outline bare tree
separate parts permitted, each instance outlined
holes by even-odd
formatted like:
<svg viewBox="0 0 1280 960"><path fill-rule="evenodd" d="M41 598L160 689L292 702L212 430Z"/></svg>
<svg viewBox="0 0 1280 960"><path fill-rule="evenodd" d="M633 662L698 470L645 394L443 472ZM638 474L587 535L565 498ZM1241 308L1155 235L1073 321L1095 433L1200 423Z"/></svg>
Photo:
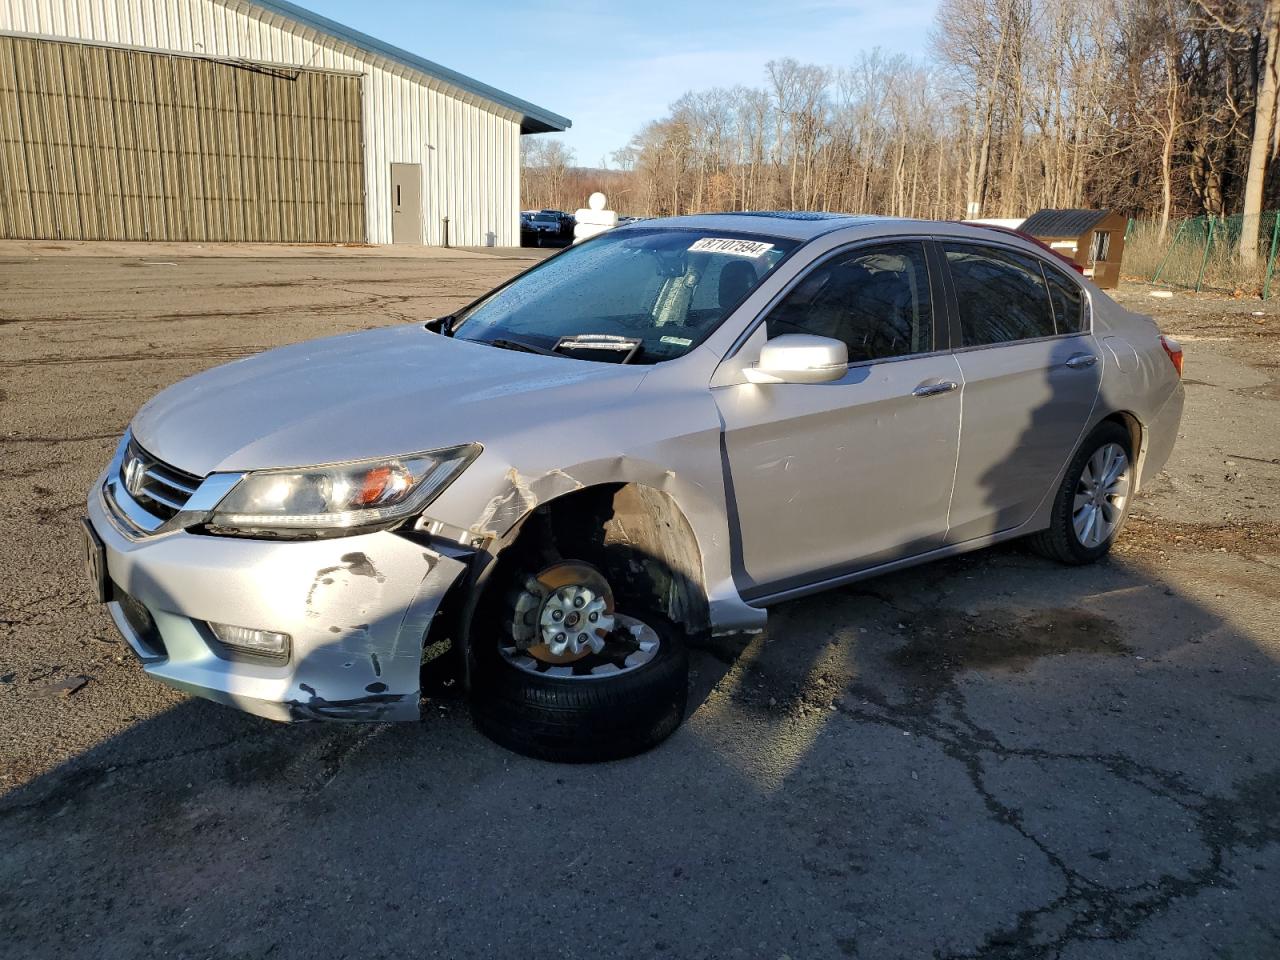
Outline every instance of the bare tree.
<svg viewBox="0 0 1280 960"><path fill-rule="evenodd" d="M1201 9L1219 26L1230 33L1252 35L1254 49L1262 52L1255 60L1254 103L1246 179L1242 207L1243 220L1238 245L1239 258L1244 266L1251 267L1257 261L1264 188L1269 161L1276 155L1275 138L1280 132L1276 125L1277 100L1280 90L1277 74L1280 45L1280 0L1260 0L1256 3L1232 4L1200 0Z"/></svg>
<svg viewBox="0 0 1280 960"><path fill-rule="evenodd" d="M565 204L564 187L566 178L574 162L574 152L560 140L526 137L521 140L522 157L523 202L533 207L544 208L556 208Z"/></svg>
<svg viewBox="0 0 1280 960"><path fill-rule="evenodd" d="M932 58L922 61L870 51L837 70L780 58L767 64L761 86L692 91L673 103L667 115L644 126L614 158L636 212L659 215L718 209L821 208L935 217L973 216L989 210L1017 218L1044 206L1099 206L1157 218L1166 227L1174 216L1244 207L1251 216L1279 199L1277 178L1264 176L1280 132L1275 120L1277 0L967 0L941 0L932 38ZM539 156L526 181L540 191L552 165ZM568 183L584 183L588 171L574 171ZM1256 230L1246 245L1256 249Z"/></svg>

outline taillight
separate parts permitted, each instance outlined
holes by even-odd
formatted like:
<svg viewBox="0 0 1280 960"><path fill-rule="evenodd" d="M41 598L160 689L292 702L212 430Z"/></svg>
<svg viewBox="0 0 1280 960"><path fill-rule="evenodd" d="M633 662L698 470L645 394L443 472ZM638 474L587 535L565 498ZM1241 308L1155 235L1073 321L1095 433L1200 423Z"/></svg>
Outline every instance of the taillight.
<svg viewBox="0 0 1280 960"><path fill-rule="evenodd" d="M1183 350L1179 342L1175 339L1169 336L1161 335L1160 340L1161 345L1180 378L1183 373Z"/></svg>

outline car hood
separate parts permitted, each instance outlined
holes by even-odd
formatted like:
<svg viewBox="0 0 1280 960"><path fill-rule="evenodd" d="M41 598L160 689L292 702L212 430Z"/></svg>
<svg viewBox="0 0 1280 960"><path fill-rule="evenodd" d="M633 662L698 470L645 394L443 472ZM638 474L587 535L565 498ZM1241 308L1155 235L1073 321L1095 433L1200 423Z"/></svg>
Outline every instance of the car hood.
<svg viewBox="0 0 1280 960"><path fill-rule="evenodd" d="M515 428L534 411L540 423L582 412L584 405L602 405L635 391L647 368L592 362L511 351L431 333L415 324L309 341L277 349L202 372L159 393L139 411L131 427L136 440L155 457L193 474L297 466L404 454L462 443L484 442Z"/></svg>

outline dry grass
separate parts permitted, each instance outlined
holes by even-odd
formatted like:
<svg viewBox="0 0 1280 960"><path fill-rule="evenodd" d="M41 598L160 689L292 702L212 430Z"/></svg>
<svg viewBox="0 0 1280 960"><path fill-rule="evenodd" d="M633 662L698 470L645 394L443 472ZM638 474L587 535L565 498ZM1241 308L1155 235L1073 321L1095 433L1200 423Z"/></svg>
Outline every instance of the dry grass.
<svg viewBox="0 0 1280 960"><path fill-rule="evenodd" d="M1178 224L1171 224L1165 238L1160 238L1160 227L1151 220L1135 223L1124 248L1124 275L1153 281L1160 270L1160 282L1176 287L1194 287L1203 269L1202 288L1215 291L1238 292L1258 297L1265 283L1272 225L1276 214L1267 214L1260 233L1261 254L1249 269L1241 262L1236 247L1239 225L1230 218L1225 228L1220 224L1213 232L1212 244L1206 258L1204 251L1209 241L1207 220L1190 221L1179 233Z"/></svg>
<svg viewBox="0 0 1280 960"><path fill-rule="evenodd" d="M1122 271L1125 275L1153 282L1158 270L1160 283L1180 287L1194 288L1203 268L1202 288L1259 296L1264 288L1270 234L1275 214L1268 214L1263 225L1262 254L1252 267L1246 267L1239 258L1236 247L1237 228L1217 228L1206 258L1209 233L1206 220L1191 221L1179 234L1178 224L1170 224L1167 235L1162 239L1156 222L1140 222L1135 224L1126 241Z"/></svg>

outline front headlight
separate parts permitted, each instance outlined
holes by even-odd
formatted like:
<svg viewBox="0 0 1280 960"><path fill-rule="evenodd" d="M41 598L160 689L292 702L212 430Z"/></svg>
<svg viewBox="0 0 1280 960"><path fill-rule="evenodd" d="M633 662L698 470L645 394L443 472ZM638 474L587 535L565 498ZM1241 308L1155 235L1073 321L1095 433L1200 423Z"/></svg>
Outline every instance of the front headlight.
<svg viewBox="0 0 1280 960"><path fill-rule="evenodd" d="M257 471L246 474L215 507L207 522L210 532L248 536L335 536L387 527L421 510L457 476L480 453L480 445L472 444L404 456L302 468Z"/></svg>

